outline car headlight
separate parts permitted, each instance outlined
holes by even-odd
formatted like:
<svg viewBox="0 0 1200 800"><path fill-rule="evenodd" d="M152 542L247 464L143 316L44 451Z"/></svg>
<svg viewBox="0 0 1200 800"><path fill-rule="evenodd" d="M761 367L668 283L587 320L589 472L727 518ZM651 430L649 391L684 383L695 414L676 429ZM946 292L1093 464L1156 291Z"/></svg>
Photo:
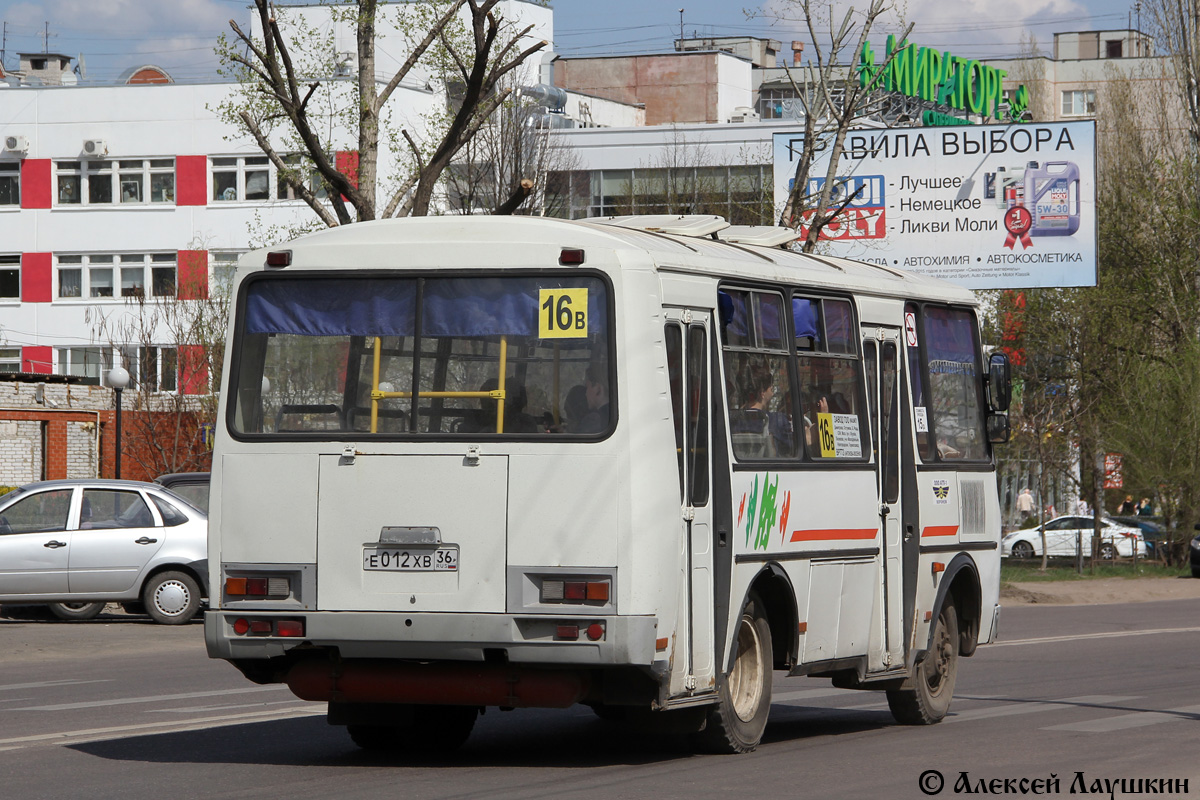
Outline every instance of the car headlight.
<svg viewBox="0 0 1200 800"><path fill-rule="evenodd" d="M1198 536L1193 538L1191 542L1191 548L1194 549L1200 550L1200 536Z"/></svg>

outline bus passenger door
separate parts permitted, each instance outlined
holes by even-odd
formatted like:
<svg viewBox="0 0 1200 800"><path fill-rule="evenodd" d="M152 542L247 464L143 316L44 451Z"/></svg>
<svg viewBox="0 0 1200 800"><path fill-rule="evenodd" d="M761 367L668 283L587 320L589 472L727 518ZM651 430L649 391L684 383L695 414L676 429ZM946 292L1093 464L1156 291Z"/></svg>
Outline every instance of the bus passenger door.
<svg viewBox="0 0 1200 800"><path fill-rule="evenodd" d="M872 633L870 668L874 670L900 667L904 665L902 572L901 465L899 395L899 329L872 327L864 328L864 359L867 375L872 417L872 443L877 473L878 505L883 533L882 540L879 618L881 624Z"/></svg>
<svg viewBox="0 0 1200 800"><path fill-rule="evenodd" d="M681 499L681 528L685 569L687 668L683 689L700 693L715 687L714 646L713 518L710 487L711 481L710 415L711 401L711 356L709 344L710 315L706 312L667 309L665 334ZM676 650L676 659L683 657L682 650Z"/></svg>

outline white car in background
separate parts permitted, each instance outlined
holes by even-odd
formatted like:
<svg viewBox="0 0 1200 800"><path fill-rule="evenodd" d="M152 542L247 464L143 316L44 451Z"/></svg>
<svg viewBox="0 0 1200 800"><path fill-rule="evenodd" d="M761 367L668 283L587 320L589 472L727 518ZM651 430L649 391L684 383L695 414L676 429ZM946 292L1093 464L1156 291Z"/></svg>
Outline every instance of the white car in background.
<svg viewBox="0 0 1200 800"><path fill-rule="evenodd" d="M109 601L145 611L159 624L183 624L194 618L207 592L207 518L203 513L158 484L106 479L68 479L29 484L0 497L0 604L47 604L60 618L78 620L95 618Z"/></svg>
<svg viewBox="0 0 1200 800"><path fill-rule="evenodd" d="M1092 538L1094 534L1094 521L1092 517L1068 515L1057 517L1045 523L1046 551L1049 556L1075 556L1081 543L1084 556L1090 557ZM1132 557L1136 551L1140 558L1145 554L1145 542L1140 528L1122 524L1107 518L1102 518L1099 557L1108 561L1117 557ZM1009 533L1001 539L1001 557L1028 558L1042 556L1042 539L1040 530L1037 526Z"/></svg>

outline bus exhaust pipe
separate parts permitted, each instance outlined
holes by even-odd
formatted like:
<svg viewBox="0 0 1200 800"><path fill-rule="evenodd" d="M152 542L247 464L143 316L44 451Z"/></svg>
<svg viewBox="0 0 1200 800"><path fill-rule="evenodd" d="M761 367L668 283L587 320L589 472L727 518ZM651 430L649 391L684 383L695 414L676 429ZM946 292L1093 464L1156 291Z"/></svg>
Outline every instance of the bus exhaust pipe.
<svg viewBox="0 0 1200 800"><path fill-rule="evenodd" d="M286 684L297 697L306 701L357 703L396 703L511 707L567 708L583 700L590 688L589 675L580 671L529 669L500 664L451 663L429 664L373 660L334 662L310 660L298 663L287 673Z"/></svg>

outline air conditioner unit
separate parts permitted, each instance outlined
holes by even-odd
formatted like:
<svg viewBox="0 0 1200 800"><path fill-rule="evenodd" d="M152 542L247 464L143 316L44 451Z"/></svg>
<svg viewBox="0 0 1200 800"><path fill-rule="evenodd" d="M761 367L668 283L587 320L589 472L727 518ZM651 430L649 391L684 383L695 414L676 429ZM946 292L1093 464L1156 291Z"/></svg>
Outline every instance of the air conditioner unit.
<svg viewBox="0 0 1200 800"><path fill-rule="evenodd" d="M729 121L733 123L758 122L760 118L756 111L750 107L741 106L734 109Z"/></svg>
<svg viewBox="0 0 1200 800"><path fill-rule="evenodd" d="M28 149L28 143L26 137L17 135L6 136L4 140L4 150L11 152L18 152L25 153Z"/></svg>
<svg viewBox="0 0 1200 800"><path fill-rule="evenodd" d="M91 157L98 157L107 155L108 151L107 145L105 141L101 139L90 139L84 140L83 147L83 155Z"/></svg>

